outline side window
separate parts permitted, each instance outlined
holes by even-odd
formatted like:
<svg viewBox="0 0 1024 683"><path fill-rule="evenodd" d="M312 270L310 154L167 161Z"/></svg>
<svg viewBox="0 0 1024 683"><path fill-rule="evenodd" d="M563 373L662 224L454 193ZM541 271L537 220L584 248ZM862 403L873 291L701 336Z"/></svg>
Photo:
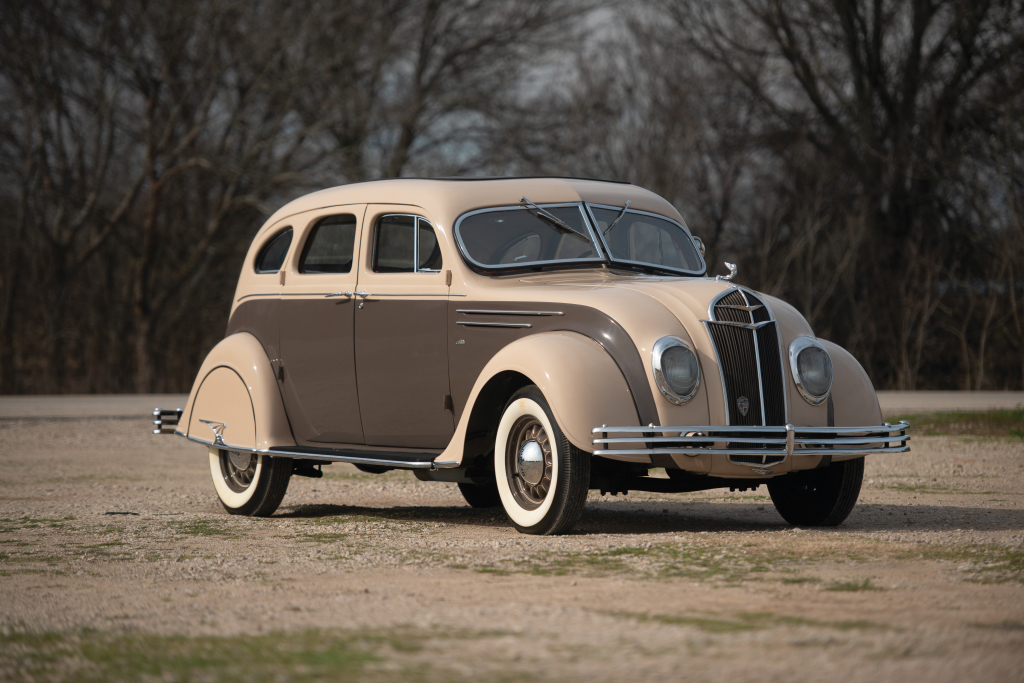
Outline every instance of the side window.
<svg viewBox="0 0 1024 683"><path fill-rule="evenodd" d="M290 227L280 232L263 247L255 261L255 271L260 274L277 273L282 266L291 244L293 236L293 231Z"/></svg>
<svg viewBox="0 0 1024 683"><path fill-rule="evenodd" d="M373 261L373 271L382 273L423 272L438 272L442 266L442 258L439 244L432 227L426 220L415 216L403 215L389 215L381 218L378 223L375 238Z"/></svg>
<svg viewBox="0 0 1024 683"><path fill-rule="evenodd" d="M339 273L350 273L352 267L356 227L356 218L352 213L325 217L315 225L309 236L299 267L300 272L310 274Z"/></svg>
<svg viewBox="0 0 1024 683"><path fill-rule="evenodd" d="M431 224L424 219L418 218L418 238L417 251L418 255L417 270L421 272L436 272L442 269L442 258L439 244Z"/></svg>

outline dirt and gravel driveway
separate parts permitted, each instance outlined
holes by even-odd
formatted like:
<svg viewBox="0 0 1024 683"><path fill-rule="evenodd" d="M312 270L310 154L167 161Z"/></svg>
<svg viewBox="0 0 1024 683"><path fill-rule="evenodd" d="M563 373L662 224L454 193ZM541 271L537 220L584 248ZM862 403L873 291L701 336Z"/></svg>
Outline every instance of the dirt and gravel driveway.
<svg viewBox="0 0 1024 683"><path fill-rule="evenodd" d="M7 419L0 428L0 679L319 679L336 676L374 680L577 680L1024 681L1024 440L1007 438L915 437L910 455L869 457L862 500L843 527L827 530L791 529L774 510L764 488L752 493L632 494L624 498L592 495L577 533L556 538L520 536L499 511L471 510L453 485L418 482L410 473L365 474L348 465L330 465L321 480L294 478L281 509L271 520L227 517L215 499L205 449L180 439L147 435L145 419Z"/></svg>

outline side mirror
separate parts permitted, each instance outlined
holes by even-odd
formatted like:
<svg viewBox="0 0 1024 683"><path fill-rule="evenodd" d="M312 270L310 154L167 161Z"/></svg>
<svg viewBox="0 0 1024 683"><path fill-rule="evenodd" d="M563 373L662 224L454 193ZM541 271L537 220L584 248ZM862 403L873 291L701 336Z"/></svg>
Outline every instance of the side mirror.
<svg viewBox="0 0 1024 683"><path fill-rule="evenodd" d="M703 258L705 253L705 245L702 239L696 236L692 236L692 240L695 246Z"/></svg>

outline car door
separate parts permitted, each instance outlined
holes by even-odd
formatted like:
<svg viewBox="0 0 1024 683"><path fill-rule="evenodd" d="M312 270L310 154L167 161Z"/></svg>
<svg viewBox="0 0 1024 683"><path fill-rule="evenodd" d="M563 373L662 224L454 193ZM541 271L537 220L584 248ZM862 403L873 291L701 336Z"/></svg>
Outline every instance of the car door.
<svg viewBox="0 0 1024 683"><path fill-rule="evenodd" d="M445 448L454 432L448 376L447 323L448 276L444 268L444 246L424 212L411 207L372 205L367 207L355 315L355 341L360 413L367 445L418 448Z"/></svg>
<svg viewBox="0 0 1024 683"><path fill-rule="evenodd" d="M287 412L295 438L300 445L313 446L328 444L364 444L355 372L354 323L354 291L356 287L360 227L366 205L348 205L304 214L291 222L306 226L297 237L300 241L287 271L279 309L281 360L278 375Z"/></svg>

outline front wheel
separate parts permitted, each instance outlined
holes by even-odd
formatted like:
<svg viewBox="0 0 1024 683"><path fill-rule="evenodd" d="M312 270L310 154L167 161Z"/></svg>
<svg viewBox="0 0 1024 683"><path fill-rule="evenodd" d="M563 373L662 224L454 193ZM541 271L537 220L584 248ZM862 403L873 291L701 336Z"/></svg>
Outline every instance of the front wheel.
<svg viewBox="0 0 1024 683"><path fill-rule="evenodd" d="M502 506L516 528L522 533L551 535L565 533L574 526L581 516L589 488L591 457L570 444L557 424L543 395L536 386L531 385L518 390L508 402L498 426L494 456L495 475Z"/></svg>
<svg viewBox="0 0 1024 683"><path fill-rule="evenodd" d="M796 526L837 526L845 520L856 504L862 484L864 468L864 457L831 464L824 468L794 472L770 480L767 485L773 504L786 521Z"/></svg>
<svg viewBox="0 0 1024 683"><path fill-rule="evenodd" d="M278 508L286 493L293 467L292 458L271 457L259 454L221 449L211 447L209 451L211 474L220 500L228 514L262 517L270 516Z"/></svg>

